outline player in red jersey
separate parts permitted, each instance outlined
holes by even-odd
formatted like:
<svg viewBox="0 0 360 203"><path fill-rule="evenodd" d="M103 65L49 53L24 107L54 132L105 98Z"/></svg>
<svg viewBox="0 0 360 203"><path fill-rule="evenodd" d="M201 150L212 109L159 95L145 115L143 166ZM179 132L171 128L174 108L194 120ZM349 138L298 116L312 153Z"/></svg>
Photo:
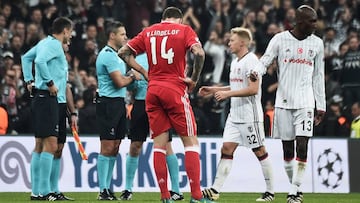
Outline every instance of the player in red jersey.
<svg viewBox="0 0 360 203"><path fill-rule="evenodd" d="M147 76L140 65L136 63L133 56L146 52L149 64L149 68L148 77L149 81L148 90L146 98L146 111L149 117L150 133L154 141L154 167L161 193L161 198L163 202L171 202L167 184L166 147L168 140L168 130L173 127L180 136L184 145L185 151L185 167L189 179L191 191L191 198L190 202L212 202L203 198L200 188L200 173L199 146L197 138L195 118L189 101L188 92L191 92L199 79L205 58L205 54L196 34L191 27L181 24L183 16L181 11L177 8L173 7L169 7L164 10L161 23L155 24L146 28L119 50L119 56L130 66ZM194 56L194 63L191 78L186 76L186 66L185 59L187 50L190 50Z"/></svg>

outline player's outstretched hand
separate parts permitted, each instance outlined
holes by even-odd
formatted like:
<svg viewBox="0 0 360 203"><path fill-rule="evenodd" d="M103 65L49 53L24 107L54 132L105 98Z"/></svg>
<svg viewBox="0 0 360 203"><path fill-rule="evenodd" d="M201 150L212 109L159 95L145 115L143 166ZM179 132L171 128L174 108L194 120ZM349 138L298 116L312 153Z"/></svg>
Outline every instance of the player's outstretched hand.
<svg viewBox="0 0 360 203"><path fill-rule="evenodd" d="M191 79L192 78L186 77L187 78L178 77L187 84L188 88L188 93L191 93L195 87L196 86L196 82Z"/></svg>
<svg viewBox="0 0 360 203"><path fill-rule="evenodd" d="M209 95L213 93L211 89L211 86L202 86L199 90L199 95L201 96L205 96Z"/></svg>
<svg viewBox="0 0 360 203"><path fill-rule="evenodd" d="M318 125L322 122L322 121L324 117L325 113L325 111L318 110L316 113L314 122L316 127Z"/></svg>
<svg viewBox="0 0 360 203"><path fill-rule="evenodd" d="M222 101L228 98L227 91L217 91L214 95L214 96L216 100L216 101L220 102L218 101Z"/></svg>

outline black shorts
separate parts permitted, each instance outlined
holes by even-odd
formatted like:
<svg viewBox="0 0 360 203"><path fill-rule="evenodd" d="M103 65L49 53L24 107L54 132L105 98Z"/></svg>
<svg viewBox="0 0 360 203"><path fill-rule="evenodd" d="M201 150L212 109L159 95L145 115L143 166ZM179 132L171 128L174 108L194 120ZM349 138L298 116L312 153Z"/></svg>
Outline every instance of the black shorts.
<svg viewBox="0 0 360 203"><path fill-rule="evenodd" d="M98 97L96 103L96 116L98 127L100 134L100 140L116 140L125 138L126 128L126 114L124 98L120 98Z"/></svg>
<svg viewBox="0 0 360 203"><path fill-rule="evenodd" d="M58 104L59 108L59 125L58 142L60 144L64 144L66 141L66 120L67 116L66 113L67 107L66 103L60 103Z"/></svg>
<svg viewBox="0 0 360 203"><path fill-rule="evenodd" d="M146 141L146 139L149 134L149 124L147 115L145 109L145 101L143 100L135 100L132 111L131 110L130 130L128 138L132 141Z"/></svg>
<svg viewBox="0 0 360 203"><path fill-rule="evenodd" d="M34 129L36 138L43 138L51 136L58 136L59 130L59 111L57 97L55 96L51 96L47 90L37 90L32 101L32 105L31 107L34 120Z"/></svg>

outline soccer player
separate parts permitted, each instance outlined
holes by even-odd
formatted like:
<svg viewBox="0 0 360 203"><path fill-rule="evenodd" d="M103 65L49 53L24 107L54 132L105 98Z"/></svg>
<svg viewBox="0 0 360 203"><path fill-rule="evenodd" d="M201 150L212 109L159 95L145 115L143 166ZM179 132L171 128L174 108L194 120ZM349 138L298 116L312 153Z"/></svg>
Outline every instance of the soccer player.
<svg viewBox="0 0 360 203"><path fill-rule="evenodd" d="M189 180L191 191L191 198L190 202L211 202L209 199L203 198L200 187L200 175L199 144L197 139L195 118L190 103L188 93L192 91L197 83L203 66L205 55L197 36L190 26L181 24L183 15L180 9L173 7L169 7L164 10L161 23L158 23L146 28L119 50L119 54L126 63L146 76L146 72L135 60L134 56L146 52L149 63L149 84L146 99L146 111L149 118L150 134L154 141L154 167L161 193L162 202L172 202L167 184L166 146L169 140L169 129L174 128L181 138L184 145L186 170ZM191 78L185 76L185 64L186 50L190 50L194 56L194 65Z"/></svg>
<svg viewBox="0 0 360 203"><path fill-rule="evenodd" d="M252 40L251 31L245 28L236 27L231 30L231 35L229 43L230 50L236 57L231 63L229 79L229 86L204 86L199 89L199 94L203 96L212 94L218 102L230 98L231 102L230 112L227 119L223 134L223 145L221 151L221 158L217 168L217 172L212 187L204 190L203 195L211 199L215 199L219 198L219 192L229 174L233 161L233 156L236 148L240 145L250 148L254 152L260 163L266 184L266 192L259 198L255 201L273 201L274 197L273 180L272 165L264 145L265 136L263 122L263 112L261 102L261 73L263 70L263 66L254 53L249 52L249 46ZM255 74L256 78L252 80L250 78L250 73Z"/></svg>
<svg viewBox="0 0 360 203"><path fill-rule="evenodd" d="M132 200L132 190L135 173L138 167L139 157L143 144L149 134L149 127L148 118L145 109L145 100L148 84L148 83L143 77L141 80L137 80L127 86L127 89L130 93L134 99L133 107L130 113L129 139L131 140L130 146L129 153L126 158L126 168L125 189L122 193L120 197L121 200ZM180 193L179 184L179 170L178 161L176 155L172 152L171 142L169 142L167 146L167 153L166 160L170 175L171 179L172 191L170 191L172 200L180 200L184 199L183 195ZM147 71L149 66L146 54L141 54L136 57L136 61Z"/></svg>
<svg viewBox="0 0 360 203"><path fill-rule="evenodd" d="M59 132L66 129L59 129L59 113L60 111L58 102L62 103L66 102L66 95L67 63L63 49L62 44L66 44L70 42L73 25L71 20L67 18L61 17L54 20L52 27L52 35L42 40L34 47L22 56L22 67L26 84L29 91L33 91L34 97L32 103L32 110L34 118L35 140L35 148L32 154L31 165L31 175L32 191L31 200L44 200L53 201L62 199L63 201L65 197L62 193L55 194L51 186L52 180L58 179L58 176L52 179L51 175L53 167L60 167L56 163L57 160L53 156L59 152L58 140L67 134ZM32 73L32 64L33 60L35 64L35 82ZM31 89L34 83L35 89ZM63 106L66 110L66 105Z"/></svg>
<svg viewBox="0 0 360 203"><path fill-rule="evenodd" d="M267 68L277 57L278 69L278 87L276 95L275 108L274 123L272 135L276 138L281 138L283 147L283 154L285 170L292 185L287 197L287 203L303 202L303 195L300 188L306 168L308 145L308 140L313 134L313 124L318 125L322 120L326 109L324 75L324 48L322 40L313 34L316 28L317 18L316 10L306 5L303 5L296 9L296 24L293 30L288 31L284 31L275 35L269 43L265 53L260 60ZM316 106L317 112L314 117L314 110ZM295 154L296 149L296 160L294 160Z"/></svg>
<svg viewBox="0 0 360 203"><path fill-rule="evenodd" d="M106 35L108 39L106 46L100 51L96 61L96 69L98 80L99 97L97 98L96 109L97 121L100 134L100 142L101 144L97 162L98 177L100 192L98 196L98 200L115 200L117 199L112 191L110 191L110 182L112 178L113 170L121 141L124 137L126 132L126 112L124 99L126 95L126 86L135 80L136 76L132 73L128 76L126 76L126 65L118 56L116 51L127 42L126 29L122 23L115 21L109 23L106 27Z"/></svg>

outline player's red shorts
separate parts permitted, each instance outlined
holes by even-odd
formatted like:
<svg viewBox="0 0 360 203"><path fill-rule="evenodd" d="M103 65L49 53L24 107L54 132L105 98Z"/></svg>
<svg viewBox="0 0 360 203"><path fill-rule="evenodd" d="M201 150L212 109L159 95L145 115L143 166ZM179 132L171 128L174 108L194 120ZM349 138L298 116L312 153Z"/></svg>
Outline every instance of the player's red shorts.
<svg viewBox="0 0 360 203"><path fill-rule="evenodd" d="M196 124L190 101L186 92L181 93L170 88L166 87L151 85L153 86L149 86L146 99L146 111L148 115L150 127L150 136L153 138L164 132L168 131L172 126L180 136L196 136Z"/></svg>

